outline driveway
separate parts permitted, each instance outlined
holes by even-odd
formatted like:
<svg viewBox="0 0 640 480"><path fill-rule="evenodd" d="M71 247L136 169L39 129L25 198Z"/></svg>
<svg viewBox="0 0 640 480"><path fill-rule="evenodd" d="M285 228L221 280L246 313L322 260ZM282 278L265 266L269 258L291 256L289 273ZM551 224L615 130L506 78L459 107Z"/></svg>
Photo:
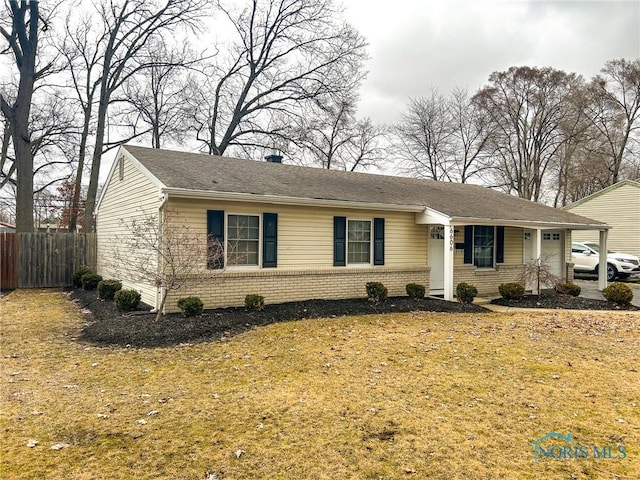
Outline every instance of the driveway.
<svg viewBox="0 0 640 480"><path fill-rule="evenodd" d="M599 299L604 299L601 292L598 289L598 285L597 276L593 275L581 275L574 279L574 283L581 287L581 296L588 298ZM640 278L639 274L624 280L617 280L627 284L633 290L633 295L632 304L640 307Z"/></svg>

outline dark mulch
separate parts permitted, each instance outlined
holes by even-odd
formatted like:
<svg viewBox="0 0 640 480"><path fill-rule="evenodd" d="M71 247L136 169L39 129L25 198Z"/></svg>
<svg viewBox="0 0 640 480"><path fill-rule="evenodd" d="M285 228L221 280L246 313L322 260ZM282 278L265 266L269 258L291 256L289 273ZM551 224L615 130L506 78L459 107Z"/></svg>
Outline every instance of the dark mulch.
<svg viewBox="0 0 640 480"><path fill-rule="evenodd" d="M169 346L184 343L223 339L261 325L293 320L367 314L396 313L419 311L465 313L485 313L490 311L478 305L450 302L433 298L413 299L407 297L394 297L375 305L366 299L326 300L312 300L271 305L266 305L263 311L246 311L243 307L208 310L198 317L185 318L178 314L167 314L156 322L154 314L149 313L149 309L124 315L119 313L112 302L97 300L95 291L74 290L69 294L85 312L89 323L83 328L83 339L97 344L142 347Z"/></svg>
<svg viewBox="0 0 640 480"><path fill-rule="evenodd" d="M615 310L636 311L640 310L640 308L633 305L623 306L610 303L605 300L593 299L582 297L573 297L568 295L544 294L539 297L538 295L527 295L519 300L506 300L501 298L492 300L491 303L499 305L524 308L542 308L580 310Z"/></svg>

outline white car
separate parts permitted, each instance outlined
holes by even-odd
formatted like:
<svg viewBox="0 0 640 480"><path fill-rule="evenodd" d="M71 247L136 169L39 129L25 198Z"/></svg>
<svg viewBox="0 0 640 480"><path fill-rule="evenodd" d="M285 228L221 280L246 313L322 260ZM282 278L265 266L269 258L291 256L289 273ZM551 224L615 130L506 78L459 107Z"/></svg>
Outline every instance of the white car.
<svg viewBox="0 0 640 480"><path fill-rule="evenodd" d="M572 261L574 264L574 273L598 273L599 263L599 244L591 242L572 242ZM609 250L607 257L607 280L612 282L616 277L625 278L631 275L640 273L640 259L636 256L618 252L613 252Z"/></svg>

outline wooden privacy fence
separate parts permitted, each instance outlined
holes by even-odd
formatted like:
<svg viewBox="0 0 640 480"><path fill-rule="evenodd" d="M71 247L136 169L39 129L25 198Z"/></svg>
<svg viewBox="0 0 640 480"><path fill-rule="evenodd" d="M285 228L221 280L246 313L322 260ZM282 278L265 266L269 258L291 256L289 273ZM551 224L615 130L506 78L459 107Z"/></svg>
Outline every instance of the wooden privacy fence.
<svg viewBox="0 0 640 480"><path fill-rule="evenodd" d="M62 287L71 285L71 274L85 265L95 271L97 255L96 240L96 234L58 233L0 233L0 288L4 290L16 288L33 288Z"/></svg>

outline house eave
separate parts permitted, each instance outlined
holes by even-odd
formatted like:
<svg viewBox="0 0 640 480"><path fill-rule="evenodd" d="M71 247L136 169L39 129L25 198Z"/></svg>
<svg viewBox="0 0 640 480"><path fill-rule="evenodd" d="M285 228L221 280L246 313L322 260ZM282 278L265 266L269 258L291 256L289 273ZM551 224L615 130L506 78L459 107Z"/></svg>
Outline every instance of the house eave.
<svg viewBox="0 0 640 480"><path fill-rule="evenodd" d="M475 225L508 226L516 226L524 228L549 230L547 229L591 230L608 230L612 228L610 225L598 223L596 224L587 224L567 222L544 221L538 220L522 220L478 218L466 217L452 217L451 222L452 225L467 225L471 224Z"/></svg>
<svg viewBox="0 0 640 480"><path fill-rule="evenodd" d="M418 205L387 204L381 203L358 202L338 200L294 197L284 196L229 192L206 191L178 188L165 187L161 189L162 192L169 195L174 198L182 198L223 201L269 203L267 204L282 205L307 206L375 210L410 212L423 212L426 207Z"/></svg>

